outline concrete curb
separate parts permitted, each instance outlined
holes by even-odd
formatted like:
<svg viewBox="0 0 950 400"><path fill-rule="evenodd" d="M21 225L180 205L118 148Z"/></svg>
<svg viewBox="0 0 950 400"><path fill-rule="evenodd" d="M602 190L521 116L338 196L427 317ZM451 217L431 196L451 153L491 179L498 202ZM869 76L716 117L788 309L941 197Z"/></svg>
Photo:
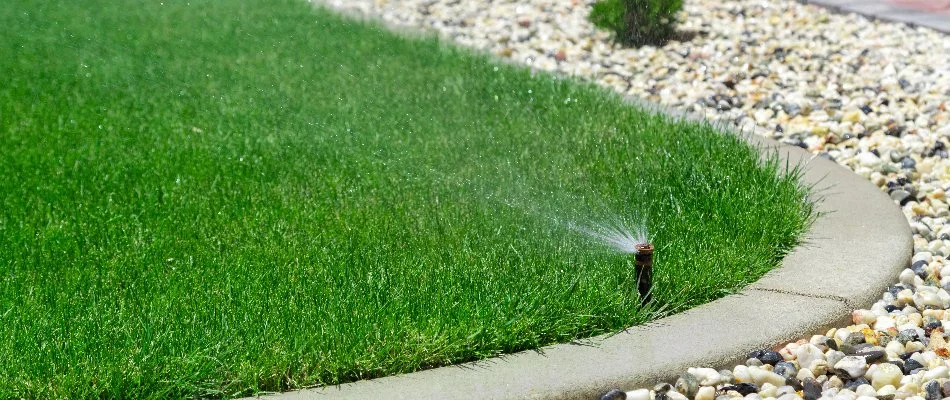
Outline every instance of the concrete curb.
<svg viewBox="0 0 950 400"><path fill-rule="evenodd" d="M795 0L801 3L821 6L840 13L853 13L884 21L903 23L915 26L930 28L943 33L950 33L950 13L935 12L901 5L892 1L882 0Z"/></svg>
<svg viewBox="0 0 950 400"><path fill-rule="evenodd" d="M745 139L765 153L774 151L791 166L804 166L804 183L817 187L829 187L817 209L823 214L808 233L805 244L786 256L781 265L741 292L666 318L610 335L480 361L371 380L260 397L273 400L390 398L395 399L438 399L461 398L498 399L593 399L612 388L643 387L661 381L671 381L690 366L723 368L742 361L750 351L779 345L850 323L850 310L872 304L910 261L913 248L911 231L901 211L884 193L861 177L829 160L814 157L805 151L753 135L745 135ZM680 117L684 116L644 102L630 99L641 106Z"/></svg>

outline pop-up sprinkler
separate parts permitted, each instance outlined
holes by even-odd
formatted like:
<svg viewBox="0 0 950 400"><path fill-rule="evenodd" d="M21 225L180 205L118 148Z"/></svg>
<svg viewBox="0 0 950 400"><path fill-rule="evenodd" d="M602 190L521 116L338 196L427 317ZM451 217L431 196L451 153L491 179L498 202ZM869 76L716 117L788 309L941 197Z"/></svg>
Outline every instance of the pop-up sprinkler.
<svg viewBox="0 0 950 400"><path fill-rule="evenodd" d="M653 256L654 248L652 244L648 243L636 244L635 263L635 273L637 277L637 286L639 297L641 301L641 305L645 305L651 300L652 282L652 276Z"/></svg>
<svg viewBox="0 0 950 400"><path fill-rule="evenodd" d="M569 227L625 255L634 254L634 272L636 277L638 294L642 305L646 305L651 299L652 285L652 272L654 247L649 241L647 230L643 223L628 227L621 223L609 224L594 224L590 226L580 225L571 223ZM629 274L623 277L624 287L630 282ZM624 255L623 262L629 265L629 257Z"/></svg>

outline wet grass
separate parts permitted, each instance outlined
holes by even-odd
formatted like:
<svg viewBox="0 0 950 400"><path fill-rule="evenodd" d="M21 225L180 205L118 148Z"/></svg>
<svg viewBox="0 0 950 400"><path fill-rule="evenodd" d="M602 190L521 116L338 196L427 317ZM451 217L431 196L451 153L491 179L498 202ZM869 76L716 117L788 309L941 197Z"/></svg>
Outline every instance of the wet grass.
<svg viewBox="0 0 950 400"><path fill-rule="evenodd" d="M611 332L667 312L700 304L738 289L771 268L798 242L813 212L793 174L777 177L778 165L760 163L757 154L740 141L705 126L673 122L641 112L601 89L509 66L428 39L410 40L320 11L301 1L12 1L0 8L0 220L0 398L129 398L228 397L407 372ZM567 228L568 223L592 223L643 216L657 249L655 310L640 310L632 281L630 257L614 253Z"/></svg>

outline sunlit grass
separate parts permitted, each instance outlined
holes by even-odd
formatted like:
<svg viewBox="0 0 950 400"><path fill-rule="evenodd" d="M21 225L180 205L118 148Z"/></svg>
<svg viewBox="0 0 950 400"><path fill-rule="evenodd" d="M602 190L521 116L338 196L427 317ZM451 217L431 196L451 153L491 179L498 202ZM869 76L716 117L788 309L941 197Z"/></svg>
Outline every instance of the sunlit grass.
<svg viewBox="0 0 950 400"><path fill-rule="evenodd" d="M409 40L317 10L302 1L13 1L0 6L0 319L0 397L125 398L226 397L319 384L331 384L449 364L614 331L645 320L654 314L638 308L630 258L580 236L571 226L611 223L616 218L645 221L657 250L654 302L669 311L700 304L739 288L761 275L798 242L812 213L793 174L782 177L740 141L707 127L673 122L641 112L600 89L501 64L427 39Z"/></svg>

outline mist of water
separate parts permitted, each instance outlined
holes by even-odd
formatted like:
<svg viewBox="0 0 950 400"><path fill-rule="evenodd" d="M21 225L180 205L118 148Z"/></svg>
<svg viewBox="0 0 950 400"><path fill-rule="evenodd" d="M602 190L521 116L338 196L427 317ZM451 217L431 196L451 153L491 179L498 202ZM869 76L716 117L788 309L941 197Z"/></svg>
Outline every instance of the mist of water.
<svg viewBox="0 0 950 400"><path fill-rule="evenodd" d="M643 223L624 223L624 221L616 221L612 223L593 223L586 225L579 224L574 222L568 224L569 228L577 232L586 236L590 239L622 253L635 254L639 252L637 246L649 243L647 230Z"/></svg>

